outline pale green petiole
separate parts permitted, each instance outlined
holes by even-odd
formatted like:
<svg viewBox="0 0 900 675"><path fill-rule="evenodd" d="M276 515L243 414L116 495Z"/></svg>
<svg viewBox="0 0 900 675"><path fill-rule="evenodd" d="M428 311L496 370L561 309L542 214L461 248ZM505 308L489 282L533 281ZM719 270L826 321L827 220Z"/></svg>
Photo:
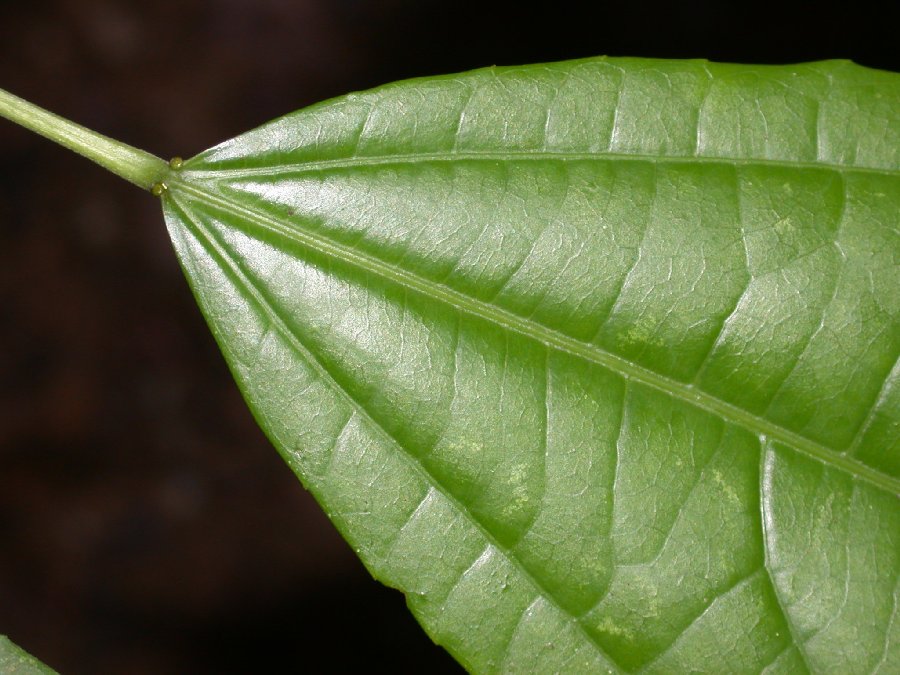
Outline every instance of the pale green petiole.
<svg viewBox="0 0 900 675"><path fill-rule="evenodd" d="M168 163L156 156L100 134L43 109L0 88L0 115L86 157L128 181L148 190L165 178L169 169Z"/></svg>

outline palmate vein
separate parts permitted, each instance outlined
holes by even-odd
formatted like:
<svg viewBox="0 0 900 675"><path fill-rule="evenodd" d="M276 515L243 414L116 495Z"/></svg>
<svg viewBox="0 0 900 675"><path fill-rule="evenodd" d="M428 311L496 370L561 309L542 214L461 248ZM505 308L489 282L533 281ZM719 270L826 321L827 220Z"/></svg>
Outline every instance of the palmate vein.
<svg viewBox="0 0 900 675"><path fill-rule="evenodd" d="M502 545L490 530L463 504L419 461L413 457L387 429L370 415L360 402L341 386L325 365L307 348L274 307L270 300L236 265L213 234L206 231L197 219L191 217L191 209L176 198L175 202L184 223L200 241L208 254L212 257L241 292L257 306L288 340L294 350L302 355L305 361L348 402L353 410L372 425L375 430L391 445L397 448L413 467L434 488L477 529L487 544L503 554L523 576L529 584L564 616L575 625L588 643L592 645L606 662L621 672L622 670L606 652L596 638L587 631L583 622L564 610L550 591L530 572L509 547Z"/></svg>
<svg viewBox="0 0 900 675"><path fill-rule="evenodd" d="M684 383L650 370L592 344L580 341L561 332L492 304L487 303L325 237L284 223L257 209L192 183L185 177L175 176L169 186L174 194L182 193L191 200L226 213L249 230L256 228L287 239L302 246L398 285L404 288L510 331L517 333L610 370L629 380L642 384L716 415L751 432L760 438L778 442L851 476L892 494L900 494L900 479L888 475L773 422Z"/></svg>
<svg viewBox="0 0 900 675"><path fill-rule="evenodd" d="M804 170L827 170L844 174L857 173L872 174L890 177L900 177L900 169L853 166L828 162L775 160L752 158L748 159L727 157L695 156L690 157L650 155L634 153L596 152L510 151L495 152L452 151L444 152L359 156L337 159L292 163L282 163L275 166L236 168L215 168L193 169L189 160L182 169L186 175L199 178L226 178L311 173L333 169L412 164L433 162L486 161L506 162L511 161L555 161L605 160L698 165L702 164L763 167L768 166Z"/></svg>

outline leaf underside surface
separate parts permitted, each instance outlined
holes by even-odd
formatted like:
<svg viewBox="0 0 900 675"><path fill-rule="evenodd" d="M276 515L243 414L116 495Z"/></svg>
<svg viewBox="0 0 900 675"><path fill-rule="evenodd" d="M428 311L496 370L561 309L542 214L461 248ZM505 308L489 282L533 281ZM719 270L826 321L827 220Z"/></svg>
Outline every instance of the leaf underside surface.
<svg viewBox="0 0 900 675"><path fill-rule="evenodd" d="M900 245L900 77L841 62L775 67L600 58L408 81L337 99L289 115L202 153L171 173L163 199L168 228L193 291L257 420L377 579L401 590L424 629L470 670L480 672L898 672L900 668Z"/></svg>

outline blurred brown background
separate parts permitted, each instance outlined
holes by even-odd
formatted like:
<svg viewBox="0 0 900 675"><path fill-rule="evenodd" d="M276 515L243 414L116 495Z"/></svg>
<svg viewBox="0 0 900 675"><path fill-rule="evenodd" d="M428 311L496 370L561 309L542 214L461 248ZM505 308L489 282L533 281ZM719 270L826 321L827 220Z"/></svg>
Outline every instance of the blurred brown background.
<svg viewBox="0 0 900 675"><path fill-rule="evenodd" d="M0 120L0 630L63 673L135 673L348 672L382 666L391 672L457 672L458 666L426 637L408 614L400 594L374 583L255 426L190 296L171 249L155 199L52 144ZM765 8L709 4L662 11L642 3L594 8L557 2L531 13L516 3L336 0L259 0L118 2L114 0L52 0L44 3L0 1L0 86L95 129L162 156L188 156L274 117L328 97L410 76L451 72L486 65L546 61L600 54L708 58L725 61L783 62L842 56L876 67L897 69L896 43L889 23L856 4L843 17L820 14L822 6Z"/></svg>

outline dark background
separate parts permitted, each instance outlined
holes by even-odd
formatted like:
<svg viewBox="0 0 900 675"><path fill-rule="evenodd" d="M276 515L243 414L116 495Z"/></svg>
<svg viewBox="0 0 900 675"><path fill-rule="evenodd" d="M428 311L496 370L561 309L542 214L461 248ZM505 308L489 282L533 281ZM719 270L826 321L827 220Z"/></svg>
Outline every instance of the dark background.
<svg viewBox="0 0 900 675"><path fill-rule="evenodd" d="M83 160L0 120L0 630L63 673L238 673L264 670L330 672L385 669L391 672L455 672L459 667L424 635L407 612L401 594L374 583L253 423L190 295L170 247L156 199ZM621 6L545 3L540 11L522 9L519 3L333 0L258 0L117 2L113 0L58 0L40 3L0 1L0 86L93 128L158 155L187 157L269 119L328 97L406 77L458 71L493 64L518 64L596 55L704 57L720 61L779 63L839 57L897 71L897 46L891 23L856 2L834 15L822 5L683 5L667 10L634 1Z"/></svg>

